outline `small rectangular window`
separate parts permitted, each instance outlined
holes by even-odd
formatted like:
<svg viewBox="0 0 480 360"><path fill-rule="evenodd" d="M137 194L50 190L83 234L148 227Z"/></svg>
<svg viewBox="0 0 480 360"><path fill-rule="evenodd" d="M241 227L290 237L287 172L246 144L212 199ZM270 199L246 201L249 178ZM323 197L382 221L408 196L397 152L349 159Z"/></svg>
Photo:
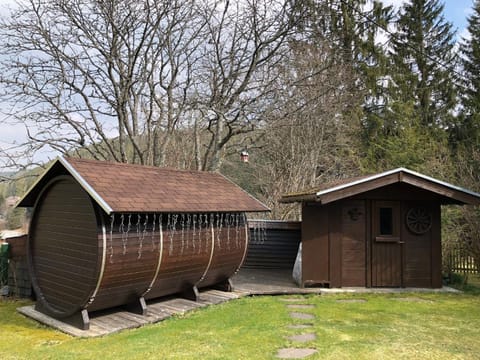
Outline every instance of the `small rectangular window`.
<svg viewBox="0 0 480 360"><path fill-rule="evenodd" d="M380 209L379 207L380 225L380 235L393 235L393 209L390 207L381 207Z"/></svg>

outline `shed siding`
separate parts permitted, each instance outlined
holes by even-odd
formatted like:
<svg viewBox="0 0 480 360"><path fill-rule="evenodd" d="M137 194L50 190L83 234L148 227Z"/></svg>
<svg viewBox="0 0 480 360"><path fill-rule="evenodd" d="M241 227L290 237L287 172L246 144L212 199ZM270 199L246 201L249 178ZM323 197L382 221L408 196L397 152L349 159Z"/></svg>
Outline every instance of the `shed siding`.
<svg viewBox="0 0 480 360"><path fill-rule="evenodd" d="M342 270L342 286L366 286L366 280L366 216L365 201L358 200L356 201L347 201L343 203L342 210Z"/></svg>
<svg viewBox="0 0 480 360"><path fill-rule="evenodd" d="M307 203L303 204L302 213L302 281L304 285L329 284L330 280L329 271L329 267L330 263L329 258L329 206L319 206Z"/></svg>

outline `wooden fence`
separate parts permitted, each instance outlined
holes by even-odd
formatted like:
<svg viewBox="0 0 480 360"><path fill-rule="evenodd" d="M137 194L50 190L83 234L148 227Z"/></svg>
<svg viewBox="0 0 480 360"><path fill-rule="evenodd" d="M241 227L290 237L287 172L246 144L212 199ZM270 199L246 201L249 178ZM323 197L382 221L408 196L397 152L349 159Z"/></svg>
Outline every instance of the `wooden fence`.
<svg viewBox="0 0 480 360"><path fill-rule="evenodd" d="M454 272L476 274L480 274L480 264L475 261L474 257L470 256L469 252L465 249L460 247L456 247L458 248L449 249L446 255L447 264L446 264L450 272Z"/></svg>

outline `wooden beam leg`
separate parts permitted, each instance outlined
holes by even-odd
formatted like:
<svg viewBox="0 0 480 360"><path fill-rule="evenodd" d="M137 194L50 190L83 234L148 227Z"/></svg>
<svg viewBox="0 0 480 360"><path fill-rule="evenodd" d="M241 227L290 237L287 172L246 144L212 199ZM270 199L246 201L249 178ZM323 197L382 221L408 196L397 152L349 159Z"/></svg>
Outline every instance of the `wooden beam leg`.
<svg viewBox="0 0 480 360"><path fill-rule="evenodd" d="M181 295L186 299L194 301L198 301L199 299L199 292L197 287L195 286L192 287L183 291Z"/></svg>
<svg viewBox="0 0 480 360"><path fill-rule="evenodd" d="M58 319L58 320L78 328L82 330L89 330L90 321L89 318L88 311L84 309L76 313L71 316L66 318Z"/></svg>
<svg viewBox="0 0 480 360"><path fill-rule="evenodd" d="M49 311L45 309L38 300L35 306L35 310L53 318L57 320L78 328L82 330L89 330L90 321L89 318L88 311L84 309L78 312L77 312L70 316L66 317L59 317L52 315Z"/></svg>
<svg viewBox="0 0 480 360"><path fill-rule="evenodd" d="M214 285L214 288L218 290L228 292L232 292L233 290L233 285L230 279L226 279L225 281L218 283Z"/></svg>
<svg viewBox="0 0 480 360"><path fill-rule="evenodd" d="M144 297L139 297L136 301L125 305L125 308L130 312L141 315L146 315L147 313L147 308L146 303Z"/></svg>

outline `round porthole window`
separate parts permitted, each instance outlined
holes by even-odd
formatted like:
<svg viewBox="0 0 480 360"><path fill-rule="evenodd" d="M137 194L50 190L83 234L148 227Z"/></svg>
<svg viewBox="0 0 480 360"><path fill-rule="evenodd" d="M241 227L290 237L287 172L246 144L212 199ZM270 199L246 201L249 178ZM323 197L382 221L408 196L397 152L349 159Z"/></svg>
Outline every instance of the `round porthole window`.
<svg viewBox="0 0 480 360"><path fill-rule="evenodd" d="M406 222L408 229L412 232L416 234L423 234L429 231L431 227L432 223L432 218L430 212L426 208L422 207L415 207L410 209L407 213L406 218Z"/></svg>

